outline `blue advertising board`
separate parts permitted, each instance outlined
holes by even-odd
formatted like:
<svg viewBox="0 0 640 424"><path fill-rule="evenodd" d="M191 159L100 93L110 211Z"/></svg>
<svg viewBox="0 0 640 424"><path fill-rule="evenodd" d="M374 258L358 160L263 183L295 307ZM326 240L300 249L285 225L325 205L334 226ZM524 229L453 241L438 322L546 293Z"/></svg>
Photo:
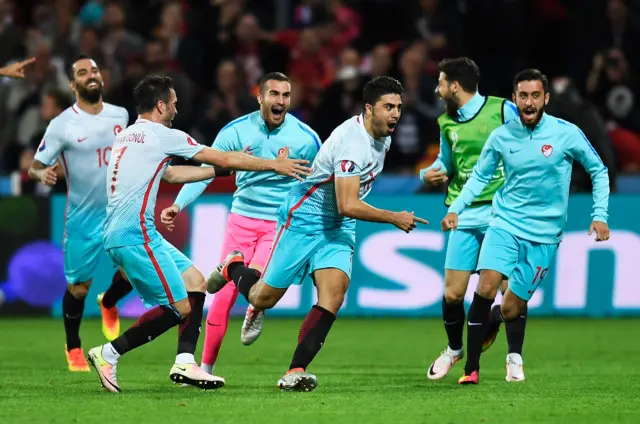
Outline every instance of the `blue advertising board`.
<svg viewBox="0 0 640 424"><path fill-rule="evenodd" d="M408 235L389 225L359 222L357 228L357 245L353 263L353 278L340 316L440 316L444 284L443 267L448 236L440 230L440 221L446 212L441 195L372 196L366 200L376 207L397 210L409 210L430 221L430 225L420 227ZM592 200L589 195L571 195L568 221L565 235L552 266L530 303L530 314L539 316L568 315L597 317L608 316L640 315L640 285L636 276L636 263L640 263L640 223L637 218L640 207L640 195L613 195L610 202L611 239L605 243L597 243L587 233L590 222ZM176 231L164 235L191 258L196 266L206 275L218 264L226 221L232 198L226 195L205 195L183 212ZM269 316L304 316L315 302L315 290L310 281L300 286L293 286ZM65 197L53 197L51 220L52 239L59 243L63 235ZM92 293L97 294L108 286L115 269L105 256L96 273ZM131 295L120 308L123 315L138 316L143 308L136 296ZM241 298L231 313L243 315L246 304ZM474 275L465 299L470 302L478 277ZM98 309L94 302L88 302L85 314L98 315ZM172 199L160 199L157 214L164 205L169 205ZM59 316L60 306L58 301L52 311ZM207 306L213 297L208 295Z"/></svg>

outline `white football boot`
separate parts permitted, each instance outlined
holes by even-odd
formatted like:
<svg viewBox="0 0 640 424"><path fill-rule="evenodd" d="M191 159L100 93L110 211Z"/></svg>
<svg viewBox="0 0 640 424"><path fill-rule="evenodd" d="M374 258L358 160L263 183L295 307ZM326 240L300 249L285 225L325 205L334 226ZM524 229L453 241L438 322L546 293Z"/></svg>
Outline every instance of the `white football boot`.
<svg viewBox="0 0 640 424"><path fill-rule="evenodd" d="M250 345L258 339L262 332L265 314L263 310L257 310L250 305L248 306L241 331L241 342L245 345Z"/></svg>
<svg viewBox="0 0 640 424"><path fill-rule="evenodd" d="M524 381L525 377L523 367L523 360L520 354L514 353L509 353L506 358L506 372L507 370L506 381L509 382L515 382Z"/></svg>
<svg viewBox="0 0 640 424"><path fill-rule="evenodd" d="M464 350L456 351L452 350L448 345L436 360L432 363L427 372L427 377L432 380L438 380L446 376L454 364L464 358Z"/></svg>

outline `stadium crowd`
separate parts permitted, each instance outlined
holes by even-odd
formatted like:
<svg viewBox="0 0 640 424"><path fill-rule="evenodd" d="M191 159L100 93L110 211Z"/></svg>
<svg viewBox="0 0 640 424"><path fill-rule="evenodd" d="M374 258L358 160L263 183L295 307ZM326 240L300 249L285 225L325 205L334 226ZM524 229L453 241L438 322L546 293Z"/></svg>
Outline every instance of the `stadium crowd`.
<svg viewBox="0 0 640 424"><path fill-rule="evenodd" d="M193 134L202 144L211 144L219 130L232 119L257 109L256 85L263 72L285 71L293 81L291 112L309 124L324 139L342 121L361 110L361 87L372 76L391 75L401 80L406 88L403 117L393 137L393 147L386 158L385 173L412 174L435 158L440 148L436 118L445 110L434 91L438 81L437 62L445 57L465 55L475 59L481 70L480 94L510 97L512 76L520 69L533 65L550 76L552 99L547 111L577 124L589 138L610 171L613 185L616 172L640 172L640 58L632 49L640 40L640 0L590 0L587 8L581 0L272 0L0 0L0 66L31 56L38 59L27 69L25 80L0 80L0 175L27 169L49 121L72 103L65 67L79 52L91 55L99 63L105 83L105 101L127 108L132 123L136 117L132 93L133 85L146 73L168 74L175 79L180 104L174 126ZM576 168L572 190L587 191L591 188L587 174Z"/></svg>

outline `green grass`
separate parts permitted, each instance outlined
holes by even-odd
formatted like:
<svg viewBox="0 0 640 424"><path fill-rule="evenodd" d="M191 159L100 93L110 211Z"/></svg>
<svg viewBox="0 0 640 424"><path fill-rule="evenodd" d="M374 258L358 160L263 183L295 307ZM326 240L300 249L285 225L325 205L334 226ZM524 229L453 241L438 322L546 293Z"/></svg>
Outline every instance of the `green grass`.
<svg viewBox="0 0 640 424"><path fill-rule="evenodd" d="M215 372L227 379L227 385L221 390L208 392L174 386L168 376L175 354L176 330L124 357L118 367L118 376L123 392L115 395L101 390L95 374L67 373L63 350L62 322L48 319L12 319L0 320L0 359L0 423L187 423L388 423L568 423L640 423L640 371L638 367L640 320L602 320L532 319L528 325L525 346L526 382L505 383L505 339L502 331L495 345L483 356L480 386L459 386L455 383L463 370L460 364L443 380L435 382L426 380L425 369L446 343L441 322L436 320L338 319L325 345L309 370L319 376L319 386L313 393L281 393L274 386L287 367L296 342L300 320L267 320L264 334L253 347L243 347L238 340L241 321L233 320ZM83 322L82 333L85 350L103 342L98 320Z"/></svg>

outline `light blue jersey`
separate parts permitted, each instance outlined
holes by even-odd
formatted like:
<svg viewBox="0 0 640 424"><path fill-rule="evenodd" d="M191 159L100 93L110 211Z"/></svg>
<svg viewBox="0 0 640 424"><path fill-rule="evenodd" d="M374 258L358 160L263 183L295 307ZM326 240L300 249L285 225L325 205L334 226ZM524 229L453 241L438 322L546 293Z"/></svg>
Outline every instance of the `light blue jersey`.
<svg viewBox="0 0 640 424"><path fill-rule="evenodd" d="M205 147L194 140L187 134L179 130L168 128L161 124L144 119L138 119L134 124L117 136L108 170L108 177L103 187L108 194L107 216L104 228L104 244L106 250L118 247L147 244L162 236L156 230L154 215L157 194L160 182L172 157L182 157L189 160Z"/></svg>
<svg viewBox="0 0 640 424"><path fill-rule="evenodd" d="M360 182L359 198L364 199L369 193L375 179L382 171L386 154L390 148L391 136L377 140L372 138L365 129L363 115L351 117L335 129L323 145L313 165L313 173L302 182L295 184L278 210L278 221L285 227L301 233L319 233L326 231L341 229L350 232L355 232L355 219L341 216L338 211L335 188L335 178L359 176Z"/></svg>
<svg viewBox="0 0 640 424"><path fill-rule="evenodd" d="M573 160L580 162L592 178L594 205L592 216L594 220L607 223L608 215L609 181L607 169L581 130L569 122L544 114L538 125L533 131L523 125L519 118L514 119L492 132L474 169L473 174L448 212L461 213L482 190L490 180L502 158L505 170L505 184L495 195L493 201L494 216L490 225L504 230L522 239L539 243L558 244L562 239L567 217L567 208Z"/></svg>
<svg viewBox="0 0 640 424"><path fill-rule="evenodd" d="M491 216L491 204L465 209L459 216L459 228L463 229L484 227L488 226ZM424 181L424 175L428 170L440 168L439 171L446 171L449 178L456 172L452 156L452 147L441 132L440 137L440 150L436 159L432 165L420 171L420 181ZM485 103L486 97L476 92L474 96L464 105L457 110L459 122L469 121L475 117ZM502 116L505 123L513 119L518 117L517 107L511 101L505 101L502 110Z"/></svg>
<svg viewBox="0 0 640 424"><path fill-rule="evenodd" d="M105 185L112 147L117 134L125 128L128 123L128 114L126 109L103 102L103 109L99 114L95 115L84 112L76 105L67 109L51 121L37 150L34 159L48 166L53 165L59 157L65 172L67 184L67 201L65 229L65 238L89 240L101 238L106 213L107 197Z"/></svg>
<svg viewBox="0 0 640 424"><path fill-rule="evenodd" d="M220 151L241 151L246 148L255 156L267 159L275 159L283 149L289 147L289 157L297 159L305 159L312 163L321 146L319 137L311 128L290 114L286 115L283 124L270 132L259 110L235 120L224 127L217 136L212 147ZM236 173L236 187L231 212L244 216L257 219L276 221L276 212L289 191L298 181L290 177L273 173L242 171ZM175 202L182 209L203 193L207 186L213 179L186 184L178 195Z"/></svg>

